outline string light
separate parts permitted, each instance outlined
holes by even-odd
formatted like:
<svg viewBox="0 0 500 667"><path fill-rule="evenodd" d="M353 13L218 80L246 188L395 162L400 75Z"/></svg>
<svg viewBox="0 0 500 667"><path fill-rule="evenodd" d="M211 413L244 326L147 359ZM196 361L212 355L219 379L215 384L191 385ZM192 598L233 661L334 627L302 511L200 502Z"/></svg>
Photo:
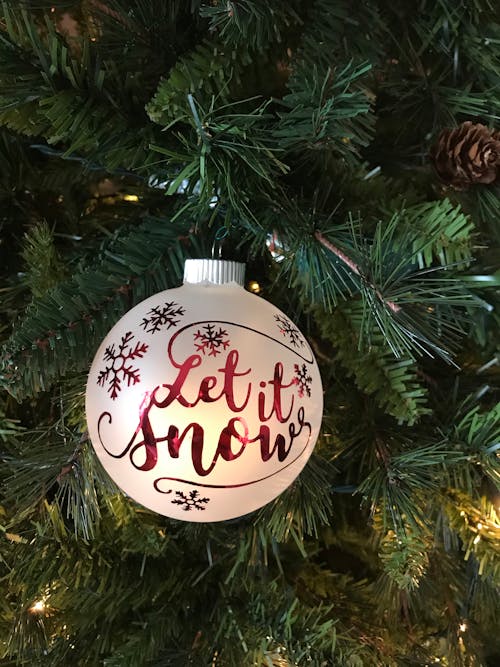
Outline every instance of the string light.
<svg viewBox="0 0 500 667"><path fill-rule="evenodd" d="M252 293L257 294L261 292L261 288L260 284L256 281L255 280L251 280L248 284L248 288Z"/></svg>
<svg viewBox="0 0 500 667"><path fill-rule="evenodd" d="M137 202L139 201L139 197L137 195L131 194L127 194L123 195L123 201L133 202Z"/></svg>
<svg viewBox="0 0 500 667"><path fill-rule="evenodd" d="M473 544L477 544L480 541L481 537L480 535L477 535L473 541Z"/></svg>
<svg viewBox="0 0 500 667"><path fill-rule="evenodd" d="M41 614L45 612L46 610L46 605L45 600L42 599L37 601L29 608L30 613L35 614Z"/></svg>

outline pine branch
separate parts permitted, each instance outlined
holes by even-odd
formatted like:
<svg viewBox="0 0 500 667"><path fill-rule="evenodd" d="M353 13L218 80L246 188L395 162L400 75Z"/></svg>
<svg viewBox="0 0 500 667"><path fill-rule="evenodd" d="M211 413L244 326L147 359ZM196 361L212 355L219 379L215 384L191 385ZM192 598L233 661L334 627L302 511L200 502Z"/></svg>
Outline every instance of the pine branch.
<svg viewBox="0 0 500 667"><path fill-rule="evenodd" d="M480 628L484 636L490 635L498 625L500 614L498 608L498 589L496 580L490 576L486 576L484 574L475 578L471 597L469 614L472 621Z"/></svg>
<svg viewBox="0 0 500 667"><path fill-rule="evenodd" d="M48 423L39 425L34 429L23 429L19 437L11 440L8 452L3 458L5 469L5 480L2 486L3 501L16 511L13 525L20 526L25 519L39 511L45 499L59 506L73 526L74 533L88 539L93 535L100 516L97 488L106 489L108 493L116 493L116 488L101 468L87 441L82 385L85 379L80 377L73 380L74 388L63 393L61 389L52 398Z"/></svg>
<svg viewBox="0 0 500 667"><path fill-rule="evenodd" d="M189 95L190 104L189 114L185 112L172 123L177 129L177 147L173 149L158 145L151 146L154 150L167 157L163 161L168 171L169 187L166 194L174 194L183 183L187 182L187 193L191 194L196 191L199 206L212 207L216 204L230 210L232 215L249 219L256 219L240 190L234 187L234 183L251 183L271 196L272 191L276 188L275 178L287 171L287 167L279 160L275 142L267 128L270 116L266 111L267 104L256 105L256 100L247 100L218 107L213 98L209 106L203 107Z"/></svg>
<svg viewBox="0 0 500 667"><path fill-rule="evenodd" d="M283 97L282 105L286 110L279 113L279 121L273 135L279 140L279 146L289 153L300 155L301 160L309 161L315 159L315 153L327 155L350 163L360 161L360 149L368 144L373 131L374 119L369 115L371 104L368 95L362 90L359 80L371 69L368 63L356 66L351 62L342 68L321 70L315 65L312 71L308 64L299 64L288 82L289 93Z"/></svg>
<svg viewBox="0 0 500 667"><path fill-rule="evenodd" d="M380 331L396 358L415 358L423 353L440 356L449 362L466 328L473 307L491 308L472 294L468 281L452 276L449 265L418 270L416 262L430 262L437 252L443 260L444 245L450 246L450 255L471 257L466 250L470 226L465 216L445 202L395 212L386 224L379 222L370 241L361 231L362 223L351 219L349 226L338 224L330 230L336 241L329 240L327 233L319 228L331 222L333 215L326 219L314 210L303 212L296 202L288 202L285 197L274 204L266 224L276 223L276 236L283 250L278 276L299 292L302 301L313 305L319 302L325 310L333 309L339 302L354 297L361 300L363 311L359 340L360 350L375 342L374 332ZM254 237L253 248L263 241L263 229L257 225L250 232ZM280 217L293 222L284 227Z"/></svg>
<svg viewBox="0 0 500 667"><path fill-rule="evenodd" d="M355 272L349 271L349 267L352 261L345 262L338 253L327 252L322 248L318 252L318 244L314 242L314 230L309 230L309 234L299 241L297 237L288 245L288 238L285 242L285 262L280 266L279 277L287 280L289 287L298 289L306 302L310 299L311 303L321 302L325 309L330 310L341 300L356 291ZM347 256L343 252L341 256Z"/></svg>
<svg viewBox="0 0 500 667"><path fill-rule="evenodd" d="M442 127L451 126L469 118L480 117L494 123L497 116L498 99L493 88L485 89L476 77L477 65L467 60L457 41L458 37L455 28L460 12L453 11L452 19L448 16L442 2L432 7L427 15L414 15L409 22L407 13L402 17L396 8L390 11L399 14L395 21L389 20L389 36L393 45L394 57L388 60L383 75L379 95L384 101L379 112L385 117L392 116L392 134L398 136L398 143L405 143L414 149L415 145L425 143ZM481 18L487 31L487 12ZM423 154L411 157L422 163Z"/></svg>
<svg viewBox="0 0 500 667"><path fill-rule="evenodd" d="M359 279L359 288L364 307L361 331L361 345L370 344L372 327L378 327L396 357L408 355L412 357L425 352L439 355L447 361L451 360L450 353L456 346L468 316L463 307L474 304L474 299L459 279L432 276L437 270L417 272L406 254L410 247L417 257L419 250L414 241L415 233L407 228L399 231L399 215L395 214L384 228L379 222L372 243L360 242L353 228L352 249L342 253L345 264L345 256L349 258L347 264ZM338 246L333 246L332 253L341 258ZM322 234L318 239L324 243Z"/></svg>
<svg viewBox="0 0 500 667"><path fill-rule="evenodd" d="M327 310L332 309L340 302L359 290L356 275L344 261L316 241L315 234L319 227L323 236L331 231L339 248L345 249L350 239L349 227L334 218L334 213L327 215L322 214L316 198L312 201L290 196L288 190L282 189L271 204L263 198L257 198L256 206L260 213L256 221L245 218L238 224L244 234L242 243L249 244L249 252L251 256L268 254L268 244L275 245L274 250L279 257L276 268L275 284L286 284L304 303L313 304L319 303Z"/></svg>
<svg viewBox="0 0 500 667"><path fill-rule="evenodd" d="M165 2L150 2L143 0L109 0L105 2L93 0L84 4L83 11L87 30L95 36L95 45L102 59L113 64L122 79L126 79L128 88L144 103L149 99L157 84L160 77L169 72L183 53L206 33L205 23L199 20L200 1L179 2L179 0L165 0Z"/></svg>
<svg viewBox="0 0 500 667"><path fill-rule="evenodd" d="M79 435L76 441L58 437L58 433L52 428L39 428L39 429L25 433L19 444L16 455L3 456L3 462L10 470L2 490L6 501L14 505L20 516L24 516L27 510L33 510L55 486L59 476L72 455L72 451L76 448L79 441Z"/></svg>
<svg viewBox="0 0 500 667"><path fill-rule="evenodd" d="M353 260L344 252L339 248L327 240L325 236L318 230L315 233L316 239L326 248L331 252L353 272L356 276L363 277L359 267L354 260ZM399 312L402 309L393 301L385 300L381 294L374 285L370 284L367 286L370 287L375 291L378 298L383 301L386 306L395 313Z"/></svg>
<svg viewBox="0 0 500 667"><path fill-rule="evenodd" d="M401 223L403 229L407 228L414 239L413 243L415 254L412 259L418 262L419 269L430 268L437 262L444 267L456 265L465 268L472 260L472 249L474 225L469 216L463 213L460 206L454 206L447 198L440 201L417 205L401 211Z"/></svg>
<svg viewBox="0 0 500 667"><path fill-rule="evenodd" d="M471 190L464 193L456 193L453 195L460 203L464 210L473 216L481 230L497 242L500 242L500 232L496 223L500 214L500 186L479 186Z"/></svg>
<svg viewBox="0 0 500 667"><path fill-rule="evenodd" d="M472 71L475 77L489 79L488 66L493 66L496 61L495 37L498 29L497 16L494 5L490 0L483 2L478 0L458 7L447 0L438 3L426 2L422 6L422 12L415 14L411 23L413 30L421 41L420 54L431 49L453 64L454 76L466 76ZM408 25L408 16L405 14L403 21Z"/></svg>
<svg viewBox="0 0 500 667"><path fill-rule="evenodd" d="M395 360L393 353L380 332L372 332L370 347L363 348L358 338L363 316L363 305L359 302L353 302L338 307L331 318L327 318L321 310L316 313L316 320L323 336L332 341L335 347L336 358L355 379L357 386L363 391L373 396L380 407L399 421L414 425L422 416L430 413L426 390L418 376L418 370L414 361L408 357Z"/></svg>
<svg viewBox="0 0 500 667"><path fill-rule="evenodd" d="M53 241L53 236L47 224L43 224L33 227L30 231L30 233L25 235L25 246L22 255L27 267L27 274L24 280L34 297L40 297L61 280L64 274L62 263L57 255Z"/></svg>
<svg viewBox="0 0 500 667"><path fill-rule="evenodd" d="M460 605L466 594L463 568L445 551L436 547L430 552L427 570L420 582L419 587L412 591L403 591L384 574L379 578L374 587L379 613L383 613L387 623L400 628L402 632L407 632L412 628L416 628L416 635L411 638L416 645L412 657L419 662L431 659L430 656L445 658L453 651L461 622L460 613ZM430 636L429 642L421 654L418 649L419 637ZM448 635L448 639L445 646L443 641Z"/></svg>
<svg viewBox="0 0 500 667"><path fill-rule="evenodd" d="M479 26L462 24L463 35L461 49L465 55L464 60L468 70L474 70L475 74L483 81L484 88L494 94L496 89L496 73L500 66L500 24L494 11L488 20L486 12L480 17Z"/></svg>
<svg viewBox="0 0 500 667"><path fill-rule="evenodd" d="M151 600L154 595L161 596L172 589L173 577L163 574L159 589L155 568L141 568L141 558L128 550L131 520L142 534L142 554L153 536L160 549L156 548L156 555L168 545L173 546L172 557L181 555L164 535L158 535L158 526L143 516L139 524L132 513L127 514L117 503L114 507L114 517L106 516L94 541L88 544L71 536L56 505L47 506L45 520L36 525L36 543L41 552L39 559L33 559L33 545L23 541L17 544L12 557L16 559L16 568L11 569L10 584L13 590L21 589L23 605L19 610L7 649L13 655L25 653L34 661L44 655L60 664L72 644L76 647L94 638L87 647L85 660L98 661L103 654L117 647L126 640L120 629L126 616L138 618L142 609L147 614L151 609ZM46 603L46 609L39 619L50 623L51 630L43 644L33 642L33 631L21 625L20 620L29 618L29 608L43 593ZM109 540L122 544L123 552L120 559L114 560L112 548L104 557L101 540ZM79 602L78 606L67 603L68 588ZM71 660L80 661L79 649L71 651ZM102 629L99 639L95 637L96 622ZM171 638L167 629L164 640L167 644ZM173 575L181 580L181 568ZM156 651L164 645L158 641ZM120 527L115 521L120 515ZM125 617L121 612L126 608ZM201 593L194 591L196 597ZM115 639L109 640L114 633Z"/></svg>
<svg viewBox="0 0 500 667"><path fill-rule="evenodd" d="M498 514L494 505L482 496L480 503L472 504L469 497L465 494L453 489L448 489L443 496L444 510L452 528L459 535L462 545L462 550L466 552L463 559L468 560L473 554L479 565L479 575L491 576L496 581L500 573L500 530L498 520Z"/></svg>
<svg viewBox="0 0 500 667"><path fill-rule="evenodd" d="M201 6L200 15L210 20L210 30L218 33L220 38L227 47L231 48L240 47L243 42L253 50L261 51L276 42L283 42L288 31L302 22L298 12L301 8L299 2L295 0L288 2L281 0L270 5L266 0L241 0L237 2L226 2L222 0L217 0L209 6Z"/></svg>
<svg viewBox="0 0 500 667"><path fill-rule="evenodd" d="M301 544L307 535L318 536L322 526L328 525L333 510L330 488L333 472L332 466L325 460L313 454L300 476L289 489L285 490L273 503L260 511L256 521L256 528L262 527L272 540L285 543L291 534L296 543Z"/></svg>
<svg viewBox="0 0 500 667"><path fill-rule="evenodd" d="M316 0L308 13L305 22L301 43L298 50L300 58L311 67L318 64L326 69L331 66L332 61L343 60L351 58L355 55L356 59L378 62L383 56L383 50L385 26L383 15L379 3L371 1L364 3L362 12L353 15L351 3L347 0ZM322 48L325 44L329 45L327 49Z"/></svg>
<svg viewBox="0 0 500 667"><path fill-rule="evenodd" d="M0 71L3 100L0 123L23 134L44 136L49 143L64 143L67 155L83 150L112 169L125 164L130 167L147 161L148 129L130 129L137 124L137 116L143 110L123 108L124 91L122 81L118 81L100 60L90 39L83 40L79 54L72 52L71 46L59 35L50 19L46 16L42 29L24 10L3 5L5 25L0 42L0 52L3 56Z"/></svg>
<svg viewBox="0 0 500 667"><path fill-rule="evenodd" d="M439 443L418 447L410 447L405 451L393 453L383 439L379 437L376 440L376 449L379 465L359 485L358 490L370 505L373 513L378 510L382 513L384 531L389 524L396 534L405 534L405 525L409 524L414 530L419 531L419 527L428 520L428 509L424 498L430 497L437 492L441 483L441 474L446 465L457 463L463 463L466 458L462 453L451 450Z"/></svg>
<svg viewBox="0 0 500 667"><path fill-rule="evenodd" d="M418 587L429 566L430 553L432 545L432 536L420 530L416 532L406 528L404 533L396 533L391 530L387 531L381 540L379 554L386 576L397 586L400 591L413 591Z"/></svg>
<svg viewBox="0 0 500 667"><path fill-rule="evenodd" d="M186 95L191 94L198 98L201 92L203 101L209 99L213 95L221 105L229 101L229 90L228 83L234 79L238 83L242 67L250 61L245 50L241 52L227 51L216 43L207 40L195 48L193 52L179 59L166 78L161 81L154 96L147 105L146 109L149 116L152 121L168 127L178 119L179 115L184 114L188 108Z"/></svg>
<svg viewBox="0 0 500 667"><path fill-rule="evenodd" d="M6 415L5 406L2 401L0 404L0 440L5 444L10 443L11 447L13 443L16 443L18 436L22 435L24 429L20 422L20 420L11 418Z"/></svg>
<svg viewBox="0 0 500 667"><path fill-rule="evenodd" d="M308 662L321 664L322 661L340 663L363 660L365 664L376 664L377 647L366 645L362 647L354 641L356 630L352 630L352 618L344 624L336 618L336 605L326 600L310 604L293 596L280 581L265 582L266 591L255 585L241 600L228 595L221 598L214 610L214 623L217 630L214 638L207 637L205 654L219 652L223 637L227 636L231 639L221 656L223 667L243 663L247 654L252 664L269 665L268 656L278 652L292 665ZM336 581L335 592L329 599L337 599L348 586L356 586L349 578L344 581ZM267 627L266 636L263 635L262 627ZM265 598L268 604L262 604Z"/></svg>
<svg viewBox="0 0 500 667"><path fill-rule="evenodd" d="M45 390L68 371L82 370L88 366L88 356L126 306L125 296L129 306L145 298L152 291L159 291L175 285L180 281L185 250L180 240L186 223L170 226L161 219L149 218L133 231L123 230L112 243L105 247L99 259L94 265L80 271L67 281L60 283L30 305L25 315L4 347L2 359L4 384L17 398ZM88 354L83 354L79 343L83 339Z"/></svg>
<svg viewBox="0 0 500 667"><path fill-rule="evenodd" d="M500 403L487 411L480 412L480 406L467 399L453 414L453 420L450 424L443 441L460 449L473 465L467 466L449 467L450 484L470 494L475 495L475 489L479 488L482 474L489 477L494 485L500 484L500 466L497 454L500 437Z"/></svg>

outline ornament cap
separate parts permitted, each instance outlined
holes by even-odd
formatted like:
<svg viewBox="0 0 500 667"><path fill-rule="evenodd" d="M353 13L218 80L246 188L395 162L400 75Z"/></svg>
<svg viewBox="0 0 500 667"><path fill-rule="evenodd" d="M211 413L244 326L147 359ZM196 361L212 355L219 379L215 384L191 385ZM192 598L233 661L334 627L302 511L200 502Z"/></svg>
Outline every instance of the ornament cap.
<svg viewBox="0 0 500 667"><path fill-rule="evenodd" d="M184 283L196 284L205 283L220 285L228 283L236 283L241 286L244 286L245 264L239 262L233 261L214 259L186 259L184 269Z"/></svg>

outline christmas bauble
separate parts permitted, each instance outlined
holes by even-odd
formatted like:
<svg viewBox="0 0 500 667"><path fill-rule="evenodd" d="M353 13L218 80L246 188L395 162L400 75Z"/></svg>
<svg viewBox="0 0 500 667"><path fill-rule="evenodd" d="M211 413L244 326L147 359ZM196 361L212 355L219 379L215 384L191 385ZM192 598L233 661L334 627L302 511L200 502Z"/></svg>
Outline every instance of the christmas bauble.
<svg viewBox="0 0 500 667"><path fill-rule="evenodd" d="M173 518L194 521L220 521L242 516L268 503L292 483L306 463L316 442L322 417L322 385L316 361L304 336L285 314L266 301L243 290L243 264L218 260L187 260L183 286L153 295L126 313L111 330L97 351L87 381L86 406L89 434L98 457L111 477L126 494L153 511Z"/></svg>

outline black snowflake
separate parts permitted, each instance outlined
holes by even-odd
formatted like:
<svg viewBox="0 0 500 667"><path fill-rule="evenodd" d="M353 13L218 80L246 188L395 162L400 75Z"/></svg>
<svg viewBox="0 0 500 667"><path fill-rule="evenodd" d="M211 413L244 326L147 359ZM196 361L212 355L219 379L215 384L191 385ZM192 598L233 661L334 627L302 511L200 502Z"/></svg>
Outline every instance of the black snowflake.
<svg viewBox="0 0 500 667"><path fill-rule="evenodd" d="M304 346L304 340L299 330L294 326L292 322L285 317L280 315L275 315L274 317L277 323L279 329L283 336L288 336L290 343L295 347L300 347Z"/></svg>
<svg viewBox="0 0 500 667"><path fill-rule="evenodd" d="M102 360L112 362L99 372L97 384L104 387L107 383L111 399L115 400L122 388L121 382L127 380L127 386L140 382L140 378L139 369L132 367L132 364L126 365L126 361L142 358L148 348L147 344L137 342L134 348L130 343L135 336L131 332L127 332L122 338L117 350L114 343L106 348Z"/></svg>
<svg viewBox="0 0 500 667"><path fill-rule="evenodd" d="M176 491L177 498L171 501L172 504L182 505L182 509L185 511L191 511L193 508L197 510L203 511L207 508L202 505L209 503L210 498L200 498L198 490L191 490L187 496L181 491Z"/></svg>
<svg viewBox="0 0 500 667"><path fill-rule="evenodd" d="M208 350L208 356L216 356L226 349L230 344L227 331L220 328L216 332L214 324L208 324L201 328L205 331L198 330L194 335L194 340L199 342L195 343L196 350L201 351L204 355Z"/></svg>
<svg viewBox="0 0 500 667"><path fill-rule="evenodd" d="M307 366L303 363L301 367L296 363L294 366L295 371L295 375L294 382L298 387L298 393L300 397L303 397L305 392L310 398L311 394L310 384L312 383L312 377L309 375Z"/></svg>
<svg viewBox="0 0 500 667"><path fill-rule="evenodd" d="M148 316L143 318L141 325L148 333L154 333L160 330L163 326L167 325L167 329L177 326L179 322L179 318L185 314L185 310L176 303L172 301L173 302L166 302L163 306L159 305L154 307L148 312Z"/></svg>

